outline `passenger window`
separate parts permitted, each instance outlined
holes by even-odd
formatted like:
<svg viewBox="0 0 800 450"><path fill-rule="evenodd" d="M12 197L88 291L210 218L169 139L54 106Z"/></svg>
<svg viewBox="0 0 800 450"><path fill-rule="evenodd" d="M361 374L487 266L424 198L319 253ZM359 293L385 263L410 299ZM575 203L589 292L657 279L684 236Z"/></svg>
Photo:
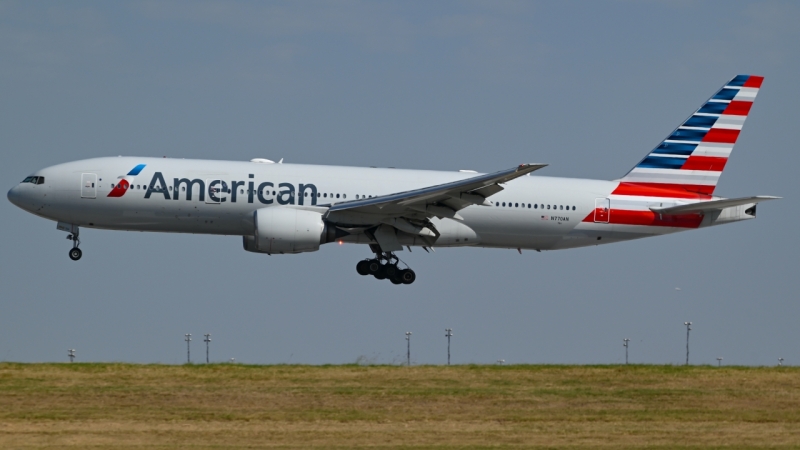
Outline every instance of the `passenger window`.
<svg viewBox="0 0 800 450"><path fill-rule="evenodd" d="M186 187L184 186L180 189L184 192L186 191Z"/></svg>
<svg viewBox="0 0 800 450"><path fill-rule="evenodd" d="M563 205L560 205L559 208L561 210L563 210Z"/></svg>
<svg viewBox="0 0 800 450"><path fill-rule="evenodd" d="M336 194L336 198L340 198L340 194Z"/></svg>
<svg viewBox="0 0 800 450"><path fill-rule="evenodd" d="M506 203L504 202L503 201L502 206L506 206Z"/></svg>
<svg viewBox="0 0 800 450"><path fill-rule="evenodd" d="M548 204L547 207L548 211L551 207L551 205Z"/></svg>
<svg viewBox="0 0 800 450"><path fill-rule="evenodd" d="M346 194L342 194L342 197L346 199Z"/></svg>
<svg viewBox="0 0 800 450"><path fill-rule="evenodd" d="M515 207L519 207L519 203L515 203Z"/></svg>
<svg viewBox="0 0 800 450"><path fill-rule="evenodd" d="M327 198L327 194L326 192L323 196L323 197Z"/></svg>
<svg viewBox="0 0 800 450"><path fill-rule="evenodd" d="M111 184L112 190L115 186L114 183Z"/></svg>
<svg viewBox="0 0 800 450"><path fill-rule="evenodd" d="M359 199L359 195L357 193L356 195L356 199Z"/></svg>
<svg viewBox="0 0 800 450"><path fill-rule="evenodd" d="M528 206L526 206L530 209L531 208L531 204L528 204Z"/></svg>
<svg viewBox="0 0 800 450"><path fill-rule="evenodd" d="M538 209L538 204L535 204L533 205L534 209Z"/></svg>
<svg viewBox="0 0 800 450"><path fill-rule="evenodd" d="M244 190L242 189L240 189L240 194L244 195L242 194L244 194Z"/></svg>

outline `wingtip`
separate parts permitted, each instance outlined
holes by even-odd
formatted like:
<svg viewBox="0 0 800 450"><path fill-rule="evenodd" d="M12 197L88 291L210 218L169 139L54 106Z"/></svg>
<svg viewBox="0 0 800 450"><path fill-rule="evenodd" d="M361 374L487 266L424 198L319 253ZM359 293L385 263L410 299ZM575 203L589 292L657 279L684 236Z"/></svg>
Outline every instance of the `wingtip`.
<svg viewBox="0 0 800 450"><path fill-rule="evenodd" d="M522 170L530 168L534 168L534 170L548 166L548 164L538 163L523 163L518 166L518 170Z"/></svg>

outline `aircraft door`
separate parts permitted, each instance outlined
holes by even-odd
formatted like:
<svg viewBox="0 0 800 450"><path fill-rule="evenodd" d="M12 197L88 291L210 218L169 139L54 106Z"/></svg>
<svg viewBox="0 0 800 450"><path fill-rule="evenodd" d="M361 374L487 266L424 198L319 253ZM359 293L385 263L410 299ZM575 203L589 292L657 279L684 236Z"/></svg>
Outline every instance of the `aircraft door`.
<svg viewBox="0 0 800 450"><path fill-rule="evenodd" d="M97 180L97 174L91 173L81 173L81 198L96 198L97 186L96 188Z"/></svg>
<svg viewBox="0 0 800 450"><path fill-rule="evenodd" d="M597 198L595 203L594 222L599 223L608 223L610 216L610 199L606 198Z"/></svg>

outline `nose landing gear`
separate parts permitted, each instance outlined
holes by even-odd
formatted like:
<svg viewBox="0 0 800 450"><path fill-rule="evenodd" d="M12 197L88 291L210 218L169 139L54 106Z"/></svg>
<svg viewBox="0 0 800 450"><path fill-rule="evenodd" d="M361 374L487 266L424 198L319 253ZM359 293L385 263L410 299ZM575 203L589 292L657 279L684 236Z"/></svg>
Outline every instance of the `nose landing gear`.
<svg viewBox="0 0 800 450"><path fill-rule="evenodd" d="M364 276L371 275L378 279L389 279L394 285L405 284L410 284L414 282L416 278L415 272L409 268L402 269L398 267L399 259L391 252L376 252L376 258L363 260L357 264L356 269L359 274Z"/></svg>
<svg viewBox="0 0 800 450"><path fill-rule="evenodd" d="M67 239L73 241L73 248L69 252L69 256L71 260L75 261L79 260L82 256L82 251L79 249L80 241L77 233L67 235Z"/></svg>

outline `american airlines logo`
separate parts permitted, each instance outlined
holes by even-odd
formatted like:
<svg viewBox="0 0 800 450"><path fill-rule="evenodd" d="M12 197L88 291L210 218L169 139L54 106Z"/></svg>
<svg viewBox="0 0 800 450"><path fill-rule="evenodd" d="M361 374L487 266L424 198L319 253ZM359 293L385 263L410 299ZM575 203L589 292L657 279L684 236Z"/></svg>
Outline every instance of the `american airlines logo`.
<svg viewBox="0 0 800 450"><path fill-rule="evenodd" d="M122 197L129 188L133 181L135 176L139 175L140 172L145 168L146 164L139 164L129 171L127 175L119 177L120 182L119 180L115 185L111 192L109 193L107 197Z"/></svg>
<svg viewBox="0 0 800 450"><path fill-rule="evenodd" d="M162 196L166 200L193 200L195 185L199 193L197 201L206 201L206 194L209 202L216 203L245 201L249 203L259 202L263 204L271 204L275 202L281 205L303 205L306 199L310 200L310 205L316 205L319 196L317 188L314 184L307 183L296 186L291 183L278 183L276 189L276 184L272 182L261 182L257 186L252 173L247 181L233 180L229 182L218 179L201 179L173 178L171 186L167 185L162 172L155 172L147 187L144 198L148 200L152 196ZM266 194L273 191L275 196Z"/></svg>

